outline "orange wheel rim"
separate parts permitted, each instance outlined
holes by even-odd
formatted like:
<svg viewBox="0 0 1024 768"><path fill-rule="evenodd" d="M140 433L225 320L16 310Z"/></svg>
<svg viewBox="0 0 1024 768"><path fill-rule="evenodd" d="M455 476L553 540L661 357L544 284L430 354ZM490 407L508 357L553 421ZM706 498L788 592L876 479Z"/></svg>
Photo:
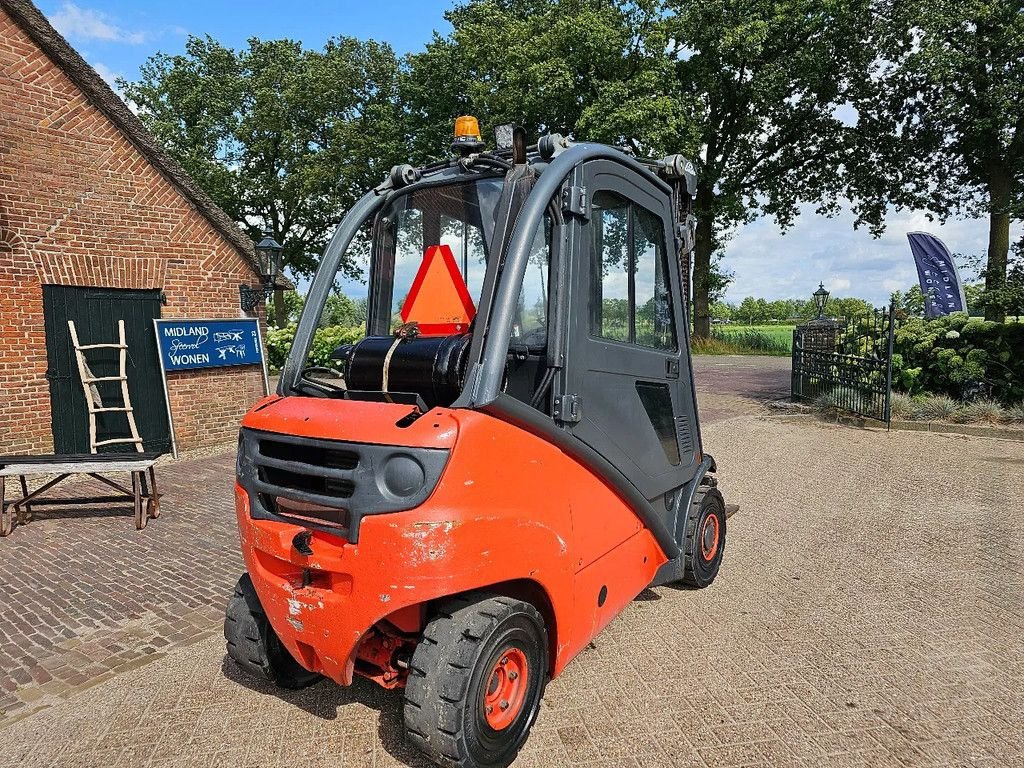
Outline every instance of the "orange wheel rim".
<svg viewBox="0 0 1024 768"><path fill-rule="evenodd" d="M492 729L499 731L509 727L520 713L526 700L529 680L528 661L523 651L513 647L505 650L499 657L487 679L483 704L486 721Z"/></svg>
<svg viewBox="0 0 1024 768"><path fill-rule="evenodd" d="M719 544L719 522L717 516L713 515L708 515L705 519L702 527L701 536L701 546L702 556L705 561L711 561L715 556L717 552Z"/></svg>

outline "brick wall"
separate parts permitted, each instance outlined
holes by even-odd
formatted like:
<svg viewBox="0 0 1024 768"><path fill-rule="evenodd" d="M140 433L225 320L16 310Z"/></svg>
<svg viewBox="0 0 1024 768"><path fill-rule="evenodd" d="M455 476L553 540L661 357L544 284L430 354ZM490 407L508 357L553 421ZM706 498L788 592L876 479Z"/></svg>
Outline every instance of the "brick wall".
<svg viewBox="0 0 1024 768"><path fill-rule="evenodd" d="M90 104L68 76L0 9L0 452L53 450L42 303L42 284L162 289L169 299L163 317L239 317L238 285L257 279L242 254L143 156L104 114ZM262 372L252 367L172 374L168 383L180 448L192 448L232 439L241 415L262 392Z"/></svg>

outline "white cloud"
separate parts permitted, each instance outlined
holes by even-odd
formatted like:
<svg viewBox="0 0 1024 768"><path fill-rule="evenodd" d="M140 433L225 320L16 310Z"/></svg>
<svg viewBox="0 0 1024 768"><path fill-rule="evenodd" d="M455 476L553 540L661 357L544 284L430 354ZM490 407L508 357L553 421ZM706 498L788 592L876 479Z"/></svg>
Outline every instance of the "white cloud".
<svg viewBox="0 0 1024 768"><path fill-rule="evenodd" d="M116 79L121 76L121 74L112 70L101 62L92 62L91 65L96 71L113 89L117 90Z"/></svg>
<svg viewBox="0 0 1024 768"><path fill-rule="evenodd" d="M65 2L58 11L50 17L50 21L63 36L79 42L93 40L139 45L147 41L148 35L144 32L127 30L115 24L106 14L90 9L81 7L72 2Z"/></svg>
<svg viewBox="0 0 1024 768"><path fill-rule="evenodd" d="M118 86L116 82L117 78L122 77L122 73L112 70L107 66L101 62L90 62L91 66L125 103L128 108L137 115L139 112L137 105L132 101L126 98L124 94Z"/></svg>
<svg viewBox="0 0 1024 768"><path fill-rule="evenodd" d="M918 283L916 270L906 236L910 231L927 231L941 238L954 254L984 255L987 249L988 221L976 219L952 220L943 225L930 221L923 212L912 211L894 212L887 217L885 234L875 240L866 229L853 230L853 215L847 212L832 219L816 216L813 205L804 205L794 226L784 236L769 219L762 219L739 229L724 249L723 266L736 274L726 293L726 301L737 302L749 295L767 298L808 298L821 281L838 295L862 297L880 306L886 303L892 290L904 290ZM1022 227L1017 223L1011 233L1011 241L1020 239ZM963 280L975 280L975 274L962 273Z"/></svg>

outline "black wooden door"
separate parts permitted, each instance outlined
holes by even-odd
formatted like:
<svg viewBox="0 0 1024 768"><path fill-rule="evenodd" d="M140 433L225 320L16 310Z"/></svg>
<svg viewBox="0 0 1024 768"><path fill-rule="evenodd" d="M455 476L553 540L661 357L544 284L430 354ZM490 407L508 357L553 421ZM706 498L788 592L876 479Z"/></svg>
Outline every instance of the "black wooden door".
<svg viewBox="0 0 1024 768"><path fill-rule="evenodd" d="M651 502L691 480L695 473L695 421L686 352L678 270L670 269L672 218L665 196L658 195L647 180L615 163L599 159L584 166L584 187L590 195L590 216L576 245L574 290L577 307L570 322L569 390L582 398L581 419L570 426L572 433L615 465Z"/></svg>
<svg viewBox="0 0 1024 768"><path fill-rule="evenodd" d="M131 290L43 285L45 330L54 445L56 453L89 453L88 413L67 322L74 321L81 344L115 343L118 337L117 322L124 319L127 344L127 372L129 392L138 429L147 451L169 451L170 443L166 406L152 320L160 317L160 292L156 290ZM97 440L130 436L126 416L122 413L97 414ZM119 371L118 350L88 350L87 359L94 376L117 376ZM105 406L123 405L119 382L98 382L98 387ZM131 444L101 447L102 452L135 450Z"/></svg>

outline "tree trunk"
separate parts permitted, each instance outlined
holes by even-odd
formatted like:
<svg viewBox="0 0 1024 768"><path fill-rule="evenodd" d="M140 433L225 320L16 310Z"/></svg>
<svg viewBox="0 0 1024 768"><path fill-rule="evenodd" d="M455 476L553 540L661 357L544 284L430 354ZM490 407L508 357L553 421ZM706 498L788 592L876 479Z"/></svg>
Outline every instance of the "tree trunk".
<svg viewBox="0 0 1024 768"><path fill-rule="evenodd" d="M274 324L276 328L284 328L287 324L287 309L284 298L284 291L280 288L275 288L273 295L273 308Z"/></svg>
<svg viewBox="0 0 1024 768"><path fill-rule="evenodd" d="M713 190L709 185L701 184L698 188L695 208L697 219L693 260L693 334L695 338L706 339L710 337L710 293L711 261L714 245L714 219L712 208Z"/></svg>
<svg viewBox="0 0 1024 768"><path fill-rule="evenodd" d="M987 293L996 292L1004 286L1006 279L1009 244L1010 217L1009 213L1012 179L1004 164L994 164L989 173L990 219L989 239L985 277L985 289ZM986 321L1005 322L1005 308L997 303L986 305L985 315Z"/></svg>

